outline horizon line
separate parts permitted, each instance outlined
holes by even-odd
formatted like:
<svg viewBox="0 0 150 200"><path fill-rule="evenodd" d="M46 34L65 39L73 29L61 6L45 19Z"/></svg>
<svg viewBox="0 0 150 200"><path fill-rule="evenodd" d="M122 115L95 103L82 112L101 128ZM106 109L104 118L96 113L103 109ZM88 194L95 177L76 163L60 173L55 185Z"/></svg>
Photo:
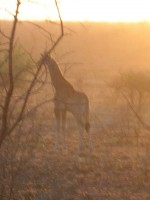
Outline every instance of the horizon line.
<svg viewBox="0 0 150 200"><path fill-rule="evenodd" d="M113 20L115 21L111 20L80 20L82 21L78 20L63 20L63 19L61 20L65 23L129 23L127 24L132 23L130 24L135 23L150 23L150 20L137 20L129 21L121 20L123 21L119 20ZM59 20L55 20L41 19L18 19L18 22L28 21L35 22L59 22ZM4 19L0 19L2 21L8 21L10 22L14 20L12 19L8 19L2 18Z"/></svg>

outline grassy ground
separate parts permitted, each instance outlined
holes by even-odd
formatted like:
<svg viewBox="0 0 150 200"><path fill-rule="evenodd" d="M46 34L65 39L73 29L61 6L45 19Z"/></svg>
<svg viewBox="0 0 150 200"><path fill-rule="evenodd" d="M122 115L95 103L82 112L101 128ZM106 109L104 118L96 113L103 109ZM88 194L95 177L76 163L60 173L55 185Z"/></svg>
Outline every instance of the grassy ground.
<svg viewBox="0 0 150 200"><path fill-rule="evenodd" d="M11 171L11 175L7 176L3 179L6 183L5 188L9 186L13 177L13 183L11 199L24 199L47 200L83 200L81 199L90 200L146 200L150 199L150 190L149 192L150 184L150 164L149 153L150 155L149 142L147 139L143 140L139 139L138 145L135 137L130 138L128 141L121 139L115 135L111 131L106 134L92 129L93 135L92 134L93 143L93 151L89 153L89 149L85 145L80 154L77 154L78 140L78 134L75 129L73 132L67 132L66 149L61 146L61 151L54 151L54 134L52 133L45 126L45 130L38 135L39 138L36 142L31 138L27 140L21 140L21 149L26 148L30 148L32 154L30 157L30 151L26 152L22 151L22 160L15 155L14 163L10 165L14 167ZM10 162L7 160L6 168L9 168ZM85 136L85 144L86 142L87 136ZM11 180L10 181L6 180L6 177ZM18 163L20 167L16 167ZM7 198L1 198L3 199L8 199L8 195ZM7 174L8 170L4 172Z"/></svg>
<svg viewBox="0 0 150 200"><path fill-rule="evenodd" d="M21 123L17 130L5 142L0 152L0 200L90 200L150 200L150 141L149 132L143 129L132 114L127 110L125 104L118 104L109 97L102 96L98 96L99 102L91 101L91 130L93 146L93 151L89 151L86 145L88 139L88 135L84 134L84 146L81 152L77 153L79 142L78 128L73 118L68 115L68 125L66 133L66 142L65 148L61 143L59 152L54 149L56 128L51 103L40 108L39 112L33 113ZM63 141L63 135L60 140Z"/></svg>
<svg viewBox="0 0 150 200"><path fill-rule="evenodd" d="M41 107L42 114L38 113L30 118L27 118L18 128L5 142L0 152L0 200L150 200L150 142L149 133L145 133L134 118L126 107L126 103L118 101L117 97L111 100L112 91L104 86L111 83L109 81L116 73L117 68L119 72L127 68L131 70L138 69L148 69L150 61L147 45L148 38L150 34L143 38L143 34L150 32L149 28L149 24L133 24L128 26L121 24L112 26L108 24L92 25L95 29L88 29L86 34L84 28L77 24L75 29L78 34L74 37L66 37L58 55L58 61L66 63L61 67L66 67L69 62L74 64L71 73L67 74L67 78L75 83L78 89L82 90L88 94L91 106L93 152L89 152L86 146L78 155L77 150L79 142L79 137L77 127L71 124L68 126L67 135L66 148L61 147L60 151L54 151L55 139L55 133L54 118L51 111L51 102L49 107ZM42 49L45 49L46 40L41 36L30 25L18 26L23 46L31 53L33 48L37 51L32 55L39 59ZM49 98L53 97L52 87L47 83L47 90L42 88L35 99L33 95L29 103L29 108ZM66 62L60 59L67 52L71 52L76 48L76 57L72 52ZM27 85L25 80L21 86L21 92L19 96L23 94L22 89ZM146 112L149 108L149 98L147 104L143 103ZM31 37L27 37L27 31L30 35L31 31L34 39L31 43ZM18 103L14 110L13 117L17 112ZM128 127L128 125L134 126L135 120L137 124L135 128ZM147 114L147 122L149 125L149 111ZM140 52L144 48L144 54ZM1 103L3 99L3 95L1 95ZM88 45L85 50L85 43ZM18 66L20 65L17 58ZM5 23L7 29L8 24ZM139 125L140 131L137 129Z"/></svg>

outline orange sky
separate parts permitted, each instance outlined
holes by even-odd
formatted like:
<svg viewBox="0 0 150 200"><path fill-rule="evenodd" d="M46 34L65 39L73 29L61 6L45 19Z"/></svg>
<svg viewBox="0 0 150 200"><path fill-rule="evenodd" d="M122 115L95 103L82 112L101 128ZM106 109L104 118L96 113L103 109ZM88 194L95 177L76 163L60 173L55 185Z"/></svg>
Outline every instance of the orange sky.
<svg viewBox="0 0 150 200"><path fill-rule="evenodd" d="M125 21L129 22L136 21L150 21L150 0L58 0L58 4L61 12L62 19L68 21ZM34 0L36 3L27 2L27 0L23 0L20 8L20 19L40 20L51 19L53 20L58 19L55 7L54 0ZM6 10L14 14L16 0L0 0L0 19L12 19L12 16L5 11Z"/></svg>

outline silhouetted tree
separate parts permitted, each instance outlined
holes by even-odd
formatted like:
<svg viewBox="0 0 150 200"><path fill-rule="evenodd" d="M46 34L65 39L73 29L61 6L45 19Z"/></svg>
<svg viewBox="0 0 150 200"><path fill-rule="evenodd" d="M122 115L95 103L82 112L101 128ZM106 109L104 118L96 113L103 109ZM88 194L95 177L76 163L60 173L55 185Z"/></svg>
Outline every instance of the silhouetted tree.
<svg viewBox="0 0 150 200"><path fill-rule="evenodd" d="M20 6L22 2L21 0L16 0L16 4L15 15L12 14L13 19L12 23L12 27L10 31L10 35L8 35L0 28L0 35L1 39L0 44L1 49L0 50L0 80L1 84L0 93L1 97L0 108L0 149L5 139L16 129L16 128L22 120L24 116L29 99L31 95L36 84L42 68L43 61L46 55L50 54L60 42L64 34L63 28L63 24L59 10L58 5L56 0L55 1L56 8L58 13L60 29L60 34L57 39L53 40L52 46L47 48L48 49L40 59L40 60L33 64L36 65L36 70L32 73L32 77L27 87L24 91L18 90L16 82L19 78L25 72L24 67L18 71L15 62L16 62L15 57L16 35L17 27L19 19L18 17L20 10ZM13 97L16 93L17 90L17 99ZM16 110L14 116L12 110ZM36 28L40 31L40 26Z"/></svg>

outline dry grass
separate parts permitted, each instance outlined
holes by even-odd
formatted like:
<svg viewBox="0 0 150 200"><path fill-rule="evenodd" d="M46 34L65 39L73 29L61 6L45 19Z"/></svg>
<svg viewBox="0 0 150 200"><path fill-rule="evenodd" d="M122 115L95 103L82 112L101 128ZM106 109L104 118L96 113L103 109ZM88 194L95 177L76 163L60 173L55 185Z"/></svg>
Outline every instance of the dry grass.
<svg viewBox="0 0 150 200"><path fill-rule="evenodd" d="M79 141L77 126L72 123L72 117L69 121L67 132L66 149L61 145L61 150L56 152L54 149L55 141L55 127L51 107L46 106L41 108L40 111L25 120L17 130L5 142L0 152L0 200L103 200L150 200L150 148L149 150L150 142L149 133L145 133L140 126L140 131L136 128L125 129L129 119L129 112L125 112L124 105L115 99L111 99L112 95L111 90L105 87L105 83L116 73L116 69L121 69L133 67L139 68L142 67L146 69L150 62L147 41L149 41L149 24L120 25L92 24L92 29L86 28L86 33L82 26L73 27L78 33L79 37L67 37L59 51L61 56L62 54L76 49L76 56L72 55L68 58L78 66L73 68L75 73L70 73L69 80L78 83L77 88L83 89L90 96L91 110L93 152L89 152L86 146L78 156L77 149ZM36 49L35 56L39 58L39 51L41 54L41 49L45 49L45 39L41 40L35 29L25 24L24 26L20 27L18 34L22 36L23 43L28 50L32 48ZM29 109L45 99L52 97L52 88L48 85L47 90L42 88L38 98L30 101ZM25 34L28 33L32 37L33 41ZM86 77L85 81L79 83L80 78L82 80ZM84 61L84 65L77 65ZM94 29L97 32L89 32ZM144 50L141 54L141 49L146 49ZM147 111L149 101L146 108ZM121 111L121 115L117 114ZM85 142L87 137L85 134ZM117 39L120 38L120 43ZM143 39L143 32L145 36ZM67 63L69 62L67 56Z"/></svg>
<svg viewBox="0 0 150 200"><path fill-rule="evenodd" d="M123 141L110 130L107 134L94 128L92 129L93 137L93 152L89 152L85 145L84 148L78 156L76 149L78 145L78 133L73 129L67 132L66 149L62 148L59 152L54 150L54 133L51 128L55 125L41 124L35 126L29 134L27 131L23 133L19 146L14 140L18 141L18 137L14 137L12 145L7 145L7 156L11 151L12 157L4 158L5 164L5 175L0 181L3 186L5 181L5 195L0 199L8 199L9 191L9 187L13 176L13 182L11 199L18 199L53 200L58 199L63 200L78 200L83 199L100 200L142 200L140 199L147 200L150 198L150 193L149 189L150 185L149 172L150 174L150 162L149 155L150 151L149 147L150 143L148 139L139 141L139 145L137 146L135 137L131 137L130 142ZM18 151L15 151L13 146L17 146ZM15 152L13 157L14 150Z"/></svg>
<svg viewBox="0 0 150 200"><path fill-rule="evenodd" d="M85 144L83 150L77 155L77 150L79 142L79 136L77 126L73 118L69 114L68 119L68 125L66 135L67 136L65 148L62 142L60 151L55 151L55 120L53 114L52 102L43 106L35 113L31 113L31 116L25 119L15 132L6 140L0 153L0 199L5 200L85 200L150 200L150 147L150 141L149 134L141 128L137 129L138 125L134 127L129 127L126 131L126 122L122 120L133 120L130 112L126 113L121 109L124 104L119 104L111 97L110 92L103 88L106 91L102 97L99 93L94 94L89 92L90 96L97 95L98 102L91 100L91 129L93 145L93 152L89 152L89 150L86 146L87 136L85 133ZM39 103L39 100L44 101L43 97L50 98L41 94L35 95L30 103L29 108ZM123 119L119 116L118 111L124 115ZM60 138L63 140L63 136ZM48 87L47 92L48 95Z"/></svg>

